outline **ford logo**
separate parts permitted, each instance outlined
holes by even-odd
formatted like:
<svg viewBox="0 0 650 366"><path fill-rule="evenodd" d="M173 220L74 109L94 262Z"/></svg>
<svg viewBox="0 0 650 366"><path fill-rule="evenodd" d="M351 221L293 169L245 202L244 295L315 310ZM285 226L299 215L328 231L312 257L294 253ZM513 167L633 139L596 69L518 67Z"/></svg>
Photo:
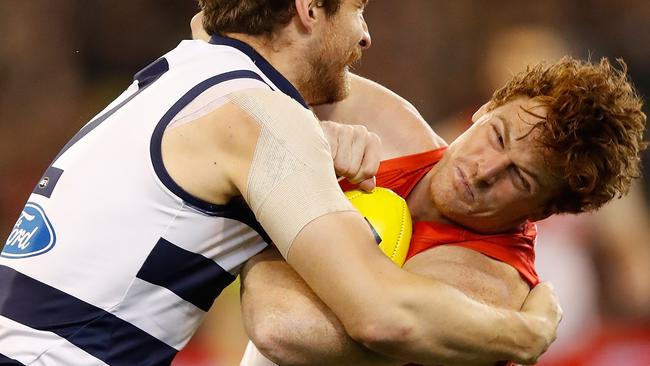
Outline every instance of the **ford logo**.
<svg viewBox="0 0 650 366"><path fill-rule="evenodd" d="M0 256L8 258L22 258L34 256L42 254L48 251L54 246L56 239L54 230L50 222L42 208L38 205L28 201L7 240Z"/></svg>

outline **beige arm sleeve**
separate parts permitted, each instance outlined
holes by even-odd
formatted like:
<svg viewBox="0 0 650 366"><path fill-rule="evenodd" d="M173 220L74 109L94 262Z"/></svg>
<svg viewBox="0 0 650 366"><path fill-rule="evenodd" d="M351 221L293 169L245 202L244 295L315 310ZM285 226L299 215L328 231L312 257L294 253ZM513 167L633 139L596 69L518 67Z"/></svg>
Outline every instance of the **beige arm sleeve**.
<svg viewBox="0 0 650 366"><path fill-rule="evenodd" d="M313 113L285 95L277 92L263 89L250 89L229 95L231 102L246 112L258 122L261 128L248 176L247 189L245 199L259 221L272 239L285 259L293 241L300 231L313 220L328 213L354 210L339 188L335 174L329 147L317 120Z"/></svg>

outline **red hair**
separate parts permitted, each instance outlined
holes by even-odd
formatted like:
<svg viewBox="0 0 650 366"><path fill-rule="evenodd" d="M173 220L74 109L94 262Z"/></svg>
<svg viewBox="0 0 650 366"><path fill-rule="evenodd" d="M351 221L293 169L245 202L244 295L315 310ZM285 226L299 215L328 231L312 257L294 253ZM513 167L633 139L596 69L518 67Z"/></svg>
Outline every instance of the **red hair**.
<svg viewBox="0 0 650 366"><path fill-rule="evenodd" d="M627 77L627 67L623 60L617 60L619 68L613 67L606 58L597 63L586 62L567 57L549 66L538 64L514 76L505 86L494 93L490 103L492 109L519 97L530 97L548 109L547 116L537 116L543 119L532 127L540 133L535 140L548 150L546 162L564 185L549 204L550 213L578 213L596 210L608 201L622 196L628 192L632 179L640 177L640 154L648 145L643 139L646 117L642 110L642 101Z"/></svg>

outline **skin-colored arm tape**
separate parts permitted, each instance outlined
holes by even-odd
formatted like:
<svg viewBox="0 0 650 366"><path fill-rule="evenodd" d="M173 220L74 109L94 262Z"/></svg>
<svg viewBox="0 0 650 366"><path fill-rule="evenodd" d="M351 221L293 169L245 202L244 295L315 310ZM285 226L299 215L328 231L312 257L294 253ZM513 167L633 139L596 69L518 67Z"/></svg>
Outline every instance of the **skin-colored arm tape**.
<svg viewBox="0 0 650 366"><path fill-rule="evenodd" d="M278 92L262 89L250 89L230 94L230 101L246 112L260 124L261 129L248 176L246 201L285 259L297 234L314 219L330 213L355 210L339 188L335 174L329 146L320 127L319 122L312 112L285 95Z"/></svg>

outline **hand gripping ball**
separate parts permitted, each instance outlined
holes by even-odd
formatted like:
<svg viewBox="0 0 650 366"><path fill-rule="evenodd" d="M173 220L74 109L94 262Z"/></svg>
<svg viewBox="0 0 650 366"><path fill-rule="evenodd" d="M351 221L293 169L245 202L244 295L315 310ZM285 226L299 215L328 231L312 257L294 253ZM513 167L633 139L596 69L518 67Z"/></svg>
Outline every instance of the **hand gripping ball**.
<svg viewBox="0 0 650 366"><path fill-rule="evenodd" d="M369 223L374 233L380 249L395 263L400 266L404 264L409 247L412 231L412 223L410 213L405 200L401 197L389 189L377 187L370 193L359 190L352 190L344 193L357 210L362 214Z"/></svg>

